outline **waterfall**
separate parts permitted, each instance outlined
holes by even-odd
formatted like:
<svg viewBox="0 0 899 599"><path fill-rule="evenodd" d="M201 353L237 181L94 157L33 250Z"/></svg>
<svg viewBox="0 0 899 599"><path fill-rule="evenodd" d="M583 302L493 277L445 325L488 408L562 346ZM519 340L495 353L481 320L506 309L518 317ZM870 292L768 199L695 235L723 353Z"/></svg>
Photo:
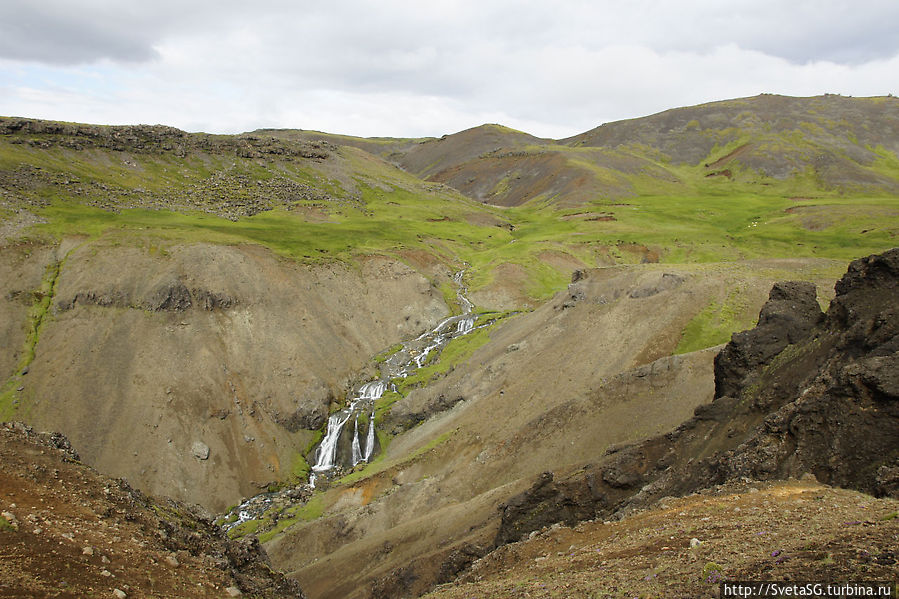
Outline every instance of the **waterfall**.
<svg viewBox="0 0 899 599"><path fill-rule="evenodd" d="M334 467L338 441L342 429L351 416L352 412L345 413L343 411L332 414L329 418L326 434L319 447L316 454L316 464L312 466L313 471L320 472L328 471Z"/></svg>
<svg viewBox="0 0 899 599"><path fill-rule="evenodd" d="M406 377L416 370L423 367L431 353L441 349L452 339L469 333L475 329L476 316L472 314L473 305L464 295L462 276L465 271L460 271L452 277L458 288L457 296L462 313L444 319L433 329L404 344L402 349L386 360L385 364L392 364L383 378L367 382L359 386L346 408L329 416L326 433L315 454L315 460L309 482L314 488L318 474L329 476L341 467L353 467L363 462L370 462L374 452L376 440L375 421L375 403L389 387L395 391L396 387L389 379ZM352 418L353 424L352 440L348 452L345 444L341 447L340 441L348 423ZM368 416L368 426L364 446L360 436L359 416L364 413Z"/></svg>
<svg viewBox="0 0 899 599"><path fill-rule="evenodd" d="M375 414L373 410L369 419L365 453L363 459L365 462L369 462L373 453L375 440L375 430L374 426Z"/></svg>
<svg viewBox="0 0 899 599"><path fill-rule="evenodd" d="M352 445L352 463L354 466L362 461L362 453L359 440L359 413L357 412L355 417L353 438Z"/></svg>

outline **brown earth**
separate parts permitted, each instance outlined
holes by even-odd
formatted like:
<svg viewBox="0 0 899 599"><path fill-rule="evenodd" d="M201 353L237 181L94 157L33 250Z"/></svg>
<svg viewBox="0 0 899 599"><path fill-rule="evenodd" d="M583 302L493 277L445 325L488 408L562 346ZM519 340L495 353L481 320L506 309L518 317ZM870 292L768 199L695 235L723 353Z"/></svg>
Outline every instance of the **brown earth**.
<svg viewBox="0 0 899 599"><path fill-rule="evenodd" d="M709 161L709 168L720 168L737 160L745 166L776 178L783 178L810 165L827 184L837 186L851 185L852 176L859 176L858 184L886 185L888 189L895 189L896 182L864 170L876 157L871 149L880 146L894 153L899 152L899 100L893 97L853 98L834 95L800 98L764 94L759 96L716 102L669 110L646 117L609 123L560 142L579 147L618 148L632 146L650 146L677 163L698 165L710 156L714 147L723 148L748 136L755 140L749 145L741 144L741 151L725 160ZM803 147L776 137L785 133L796 133L807 142L817 146L817 155L811 165Z"/></svg>
<svg viewBox="0 0 899 599"><path fill-rule="evenodd" d="M0 558L0 598L80 598L84 597L195 598L247 596L275 598L304 597L298 585L271 570L256 540L229 541L203 512L169 500L148 497L119 480L110 479L79 463L66 438L57 434L37 433L22 424L0 424Z"/></svg>
<svg viewBox="0 0 899 599"><path fill-rule="evenodd" d="M676 499L668 498L645 510L613 522L589 521L570 527L557 525L535 532L529 540L508 544L474 563L469 573L425 596L435 599L589 597L598 599L639 597L718 598L721 580L760 581L815 581L838 582L869 580L895 581L899 562L899 500L879 499L854 491L823 486L811 480L766 483L746 480Z"/></svg>
<svg viewBox="0 0 899 599"><path fill-rule="evenodd" d="M876 148L899 154L899 100L892 97L854 98L831 95L797 98L765 94L754 97L723 101L670 110L645 117L609 123L565 140L547 140L495 125L485 125L435 139L409 140L369 140L326 135L296 134L295 139L356 146L387 159L418 176L452 186L474 200L501 206L514 206L535 200L573 207L596 199L613 200L634 195L644 189L675 194L689 192L689 187L668 164L704 167L705 175L735 178L746 172L747 181L758 182L758 175L780 180L808 172L823 190L894 194L899 192L899 179L873 167L880 158Z"/></svg>
<svg viewBox="0 0 899 599"><path fill-rule="evenodd" d="M2 365L15 390L13 415L43 429L63 431L77 445L87 463L112 476L126 477L136 487L219 510L259 491L260 485L289 478L334 403L342 401L370 356L433 325L448 310L427 279L400 262L372 256L355 268L340 265L304 266L285 261L257 246L229 247L197 244L156 249L67 239L59 247L20 245L0 250L0 266L9 290L1 302L4 347L23 348L33 294L50 265L60 264L55 293L26 375L12 372L24 353L3 352ZM191 449L196 442L209 447L208 459L197 459Z"/></svg>

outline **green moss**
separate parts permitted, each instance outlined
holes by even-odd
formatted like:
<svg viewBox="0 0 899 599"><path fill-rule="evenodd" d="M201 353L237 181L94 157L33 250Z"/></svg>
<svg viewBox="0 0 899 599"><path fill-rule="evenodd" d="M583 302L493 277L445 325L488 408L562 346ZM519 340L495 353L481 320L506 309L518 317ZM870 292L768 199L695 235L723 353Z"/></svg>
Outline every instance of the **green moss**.
<svg viewBox="0 0 899 599"><path fill-rule="evenodd" d="M451 430L431 439L428 443L412 452L405 461L412 461L421 456L431 451L449 440L456 432L456 430Z"/></svg>
<svg viewBox="0 0 899 599"><path fill-rule="evenodd" d="M291 482L304 481L308 480L310 470L310 466L306 460L304 454L297 452L291 457Z"/></svg>
<svg viewBox="0 0 899 599"><path fill-rule="evenodd" d="M381 364L398 352L403 348L403 343L397 343L381 352L373 357L372 360L375 364Z"/></svg>
<svg viewBox="0 0 899 599"><path fill-rule="evenodd" d="M20 373L31 364L35 357L36 347L40 338L41 331L50 317L50 310L55 296L58 277L64 261L53 262L46 267L40 287L32 292L33 302L29 310L26 336L20 359L15 372L3 385L0 389L0 419L10 419L20 406L13 403L17 398L21 401L28 396L21 396L18 390L21 379Z"/></svg>
<svg viewBox="0 0 899 599"><path fill-rule="evenodd" d="M391 407L394 403L404 397L402 394L394 391L385 391L380 398L375 401L375 421L376 425L380 424L383 416Z"/></svg>
<svg viewBox="0 0 899 599"><path fill-rule="evenodd" d="M239 517L239 514L233 511L233 508L226 510L227 516L222 516L216 519L215 524L216 526L220 527L237 521Z"/></svg>
<svg viewBox="0 0 899 599"><path fill-rule="evenodd" d="M411 375L396 382L399 395L403 396L415 388L427 385L433 380L447 373L458 364L464 362L479 348L487 343L490 338L490 332L495 322L488 327L475 330L465 335L451 339L433 359L430 363L417 370ZM391 403L400 398L394 395L387 399Z"/></svg>
<svg viewBox="0 0 899 599"><path fill-rule="evenodd" d="M0 516L0 532L15 532L16 528L4 517Z"/></svg>
<svg viewBox="0 0 899 599"><path fill-rule="evenodd" d="M450 310L451 315L456 315L461 313L456 287L448 281L445 281L440 284L438 288L443 298L444 302Z"/></svg>
<svg viewBox="0 0 899 599"><path fill-rule="evenodd" d="M323 515L326 504L324 494L316 494L303 504L286 510L285 514L280 517L274 526L258 535L260 542L264 543L271 540L288 528L301 521L311 521L317 519Z"/></svg>
<svg viewBox="0 0 899 599"><path fill-rule="evenodd" d="M29 208L46 221L26 232L33 238L57 238L79 234L117 244L144 244L156 253L175 243L259 244L295 261L314 263L336 260L351 264L362 254L402 256L404 250L424 251L441 263L454 266L468 263L467 280L473 293L494 282L515 285L528 296L527 305L549 297L568 283L569 271L539 258L547 249L593 266L605 258L605 247L618 262L640 261L640 253L615 250L631 244L655 249L664 263L699 263L770 257L822 257L846 260L891 248L899 231L899 197L870 197L824 189L810 169L781 181L729 163L734 177L709 177L705 166L751 141L755 152L785 151L797 156L813 147L808 129L783 134L751 133L737 127L690 133L712 137L716 145L705 160L695 165L674 163L648 145L635 144L614 151L558 145L534 147L533 151L557 153L599 190L610 185L627 191L628 197L583 202L577 210L607 212L615 217L611 222L560 218L572 211L570 206L559 210L556 201L566 198L545 196L518 207L500 209L469 200L447 188L434 186L353 148L340 148L340 177L326 174L325 169L308 161L255 160L229 155L138 154L136 167L124 164L119 155L105 150L40 149L0 139L0 169L14 171L26 165L40 168L28 175L34 184L22 190L28 200L46 205ZM123 208L159 197L190 197L211 210L220 208L218 197L248 197L271 181L283 180L311 187L321 198L275 203L274 209L233 221L200 211ZM785 210L805 205L792 197L815 197L814 204L840 216L812 230L804 226L804 214ZM899 179L899 157L881 147L873 148L877 160L861 167L879 175ZM295 206L315 207L332 222L310 222ZM508 222L513 228L468 225L469 216L483 214L485 222ZM221 186L209 199L196 191L211 181ZM447 283L440 288L449 306L455 305L455 291ZM634 169L611 170L609 160L635 165ZM497 280L512 267L515 277ZM385 147L405 140L384 140ZM108 211L90 204L108 205Z"/></svg>
<svg viewBox="0 0 899 599"><path fill-rule="evenodd" d="M711 302L686 325L674 354L686 353L728 342L734 332L751 328L753 324L751 318L746 316L746 301L743 286L737 286L730 291L723 302Z"/></svg>
<svg viewBox="0 0 899 599"><path fill-rule="evenodd" d="M255 534L259 528L262 520L249 520L236 526L228 531L228 536L233 539L242 537L251 534Z"/></svg>

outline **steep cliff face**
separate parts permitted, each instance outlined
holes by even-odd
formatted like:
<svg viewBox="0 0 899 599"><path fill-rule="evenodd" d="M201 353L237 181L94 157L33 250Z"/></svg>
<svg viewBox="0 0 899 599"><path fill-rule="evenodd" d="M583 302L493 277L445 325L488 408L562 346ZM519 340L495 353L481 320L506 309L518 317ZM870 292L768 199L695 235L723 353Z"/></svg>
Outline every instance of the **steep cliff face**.
<svg viewBox="0 0 899 599"><path fill-rule="evenodd" d="M85 461L107 474L124 477L141 489L195 502L218 511L259 490L259 485L303 471L303 454L326 419L332 402L341 401L368 358L396 341L416 334L447 313L445 304L426 278L401 263L373 256L353 268L343 265L302 266L282 260L257 246L172 245L163 250L68 241L55 250L4 261L15 287L2 303L4 311L17 320L4 337L11 347L23 346L36 282L49 264L59 269L25 375L16 372L11 381L11 415L44 429L65 432L79 448ZM45 264L31 264L43 255Z"/></svg>
<svg viewBox="0 0 899 599"><path fill-rule="evenodd" d="M774 479L811 473L822 482L895 497L899 490L899 315L899 249L855 261L836 286L836 296L824 318L812 303L808 286L793 283L776 285L761 313L757 329L736 335L716 360L716 399L697 408L694 417L665 435L609 451L601 460L578 473L557 477L547 472L527 491L505 503L502 523L494 542L499 545L520 539L523 535L557 521L569 522L624 514L666 496L677 496L737 478Z"/></svg>

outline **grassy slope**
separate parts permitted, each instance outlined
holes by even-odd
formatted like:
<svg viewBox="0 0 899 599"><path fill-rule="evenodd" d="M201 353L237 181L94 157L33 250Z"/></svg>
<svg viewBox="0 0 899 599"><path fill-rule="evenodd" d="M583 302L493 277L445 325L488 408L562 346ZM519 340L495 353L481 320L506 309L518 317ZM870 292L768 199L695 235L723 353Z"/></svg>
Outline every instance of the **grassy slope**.
<svg viewBox="0 0 899 599"><path fill-rule="evenodd" d="M23 198L45 223L33 227L29 235L58 237L74 234L161 245L172 242L259 243L290 259L308 262L339 260L351 262L359 254L381 253L398 255L405 250L423 250L452 267L469 264L469 282L472 292L491 284L502 264L518 264L526 274L523 293L536 300L544 299L565 286L571 271L546 258L547 253L570 256L572 263L590 266L646 260L699 263L767 257L820 257L846 260L892 247L899 232L899 199L893 195L848 194L823 187L813 173L803 172L778 180L729 162L732 176L707 177L710 167L748 142L737 128L720 134L706 157L694 165L673 163L667 155L642 142L607 150L583 146L584 138L564 144L518 145L526 153L554 152L564 157L566 166L589 177L580 187L597 191L575 207L565 207L565 197L539 197L520 206L504 209L478 204L445 187L428 184L357 148L345 146L324 163L309 160L251 159L225 154L193 152L182 158L169 153L126 153L100 149L79 151L58 146L34 147L13 136L0 137L0 173L10 173L0 208L9 216ZM272 204L274 209L235 219L215 215L215 198L253 199L254 190L287 181L315 192ZM495 127L484 127L456 134L468 138L481 133L493 144L508 138L512 144L531 144L529 136ZM766 134L768 148L779 143L811 153L815 135L792 132ZM899 175L899 160L892 152L877 146L875 161L866 167L890 178ZM612 199L600 192L611 179L630 188L633 196ZM451 136L444 141L395 140L417 146L456 147ZM713 340L694 335L689 347ZM602 214L603 220L591 219L583 215ZM852 129L841 132L851 143Z"/></svg>

